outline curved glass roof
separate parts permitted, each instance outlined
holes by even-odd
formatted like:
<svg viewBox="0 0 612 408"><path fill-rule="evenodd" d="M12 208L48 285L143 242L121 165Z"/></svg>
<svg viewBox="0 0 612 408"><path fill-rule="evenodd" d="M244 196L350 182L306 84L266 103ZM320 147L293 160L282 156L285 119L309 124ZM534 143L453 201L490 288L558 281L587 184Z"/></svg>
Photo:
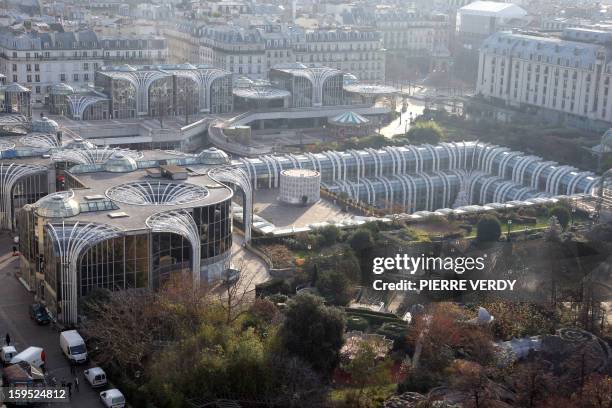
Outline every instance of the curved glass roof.
<svg viewBox="0 0 612 408"><path fill-rule="evenodd" d="M69 85L65 83L60 83L52 86L50 92L53 94L64 94L62 95L70 94L74 92L74 89Z"/></svg>
<svg viewBox="0 0 612 408"><path fill-rule="evenodd" d="M397 93L398 91L397 89L391 86L384 85L368 84L363 84L355 83L353 84L348 84L344 85L344 90L350 92L354 93L358 93L362 95L372 95L370 96L379 95L387 95Z"/></svg>
<svg viewBox="0 0 612 408"><path fill-rule="evenodd" d="M60 147L57 137L51 134L35 132L36 133L30 133L20 138L19 141L22 144L29 147L40 148L51 148Z"/></svg>
<svg viewBox="0 0 612 408"><path fill-rule="evenodd" d="M32 130L36 132L47 133L55 133L59 130L59 126L57 122L46 117L42 117L41 119L32 121Z"/></svg>
<svg viewBox="0 0 612 408"><path fill-rule="evenodd" d="M136 159L143 157L143 153L139 151L119 148L103 147L105 148L92 148L88 149L72 148L66 148L53 152L50 158L54 161L62 161L71 162L79 164L103 164L112 159L122 159L125 163L124 157L129 157Z"/></svg>
<svg viewBox="0 0 612 408"><path fill-rule="evenodd" d="M268 86L262 85L254 85L256 86L234 88L233 93L235 96L247 99L252 99L267 100L276 99L287 98L291 95L289 91Z"/></svg>
<svg viewBox="0 0 612 408"><path fill-rule="evenodd" d="M223 151L219 149L213 147L208 149L202 150L198 155L201 164L211 164L209 165L217 164L215 165L228 164L230 161L229 156Z"/></svg>
<svg viewBox="0 0 612 408"><path fill-rule="evenodd" d="M29 93L30 91L29 89L23 86L18 83L15 82L5 86L3 90L6 92L12 92L16 93L25 92Z"/></svg>
<svg viewBox="0 0 612 408"><path fill-rule="evenodd" d="M116 152L104 163L103 167L105 171L112 172L128 172L133 171L139 169L136 161L132 156L126 155L121 152Z"/></svg>
<svg viewBox="0 0 612 408"><path fill-rule="evenodd" d="M70 191L63 191L50 194L41 199L35 204L36 208L36 212L38 216L48 218L62 218L71 217L80 214L80 207L78 202L74 198L74 193L71 189Z"/></svg>
<svg viewBox="0 0 612 408"><path fill-rule="evenodd" d="M134 182L120 185L109 188L106 192L106 196L112 200L126 204L139 205L177 205L190 203L204 199L208 194L208 190L203 187L188 183L179 183L167 181L148 181L144 182Z"/></svg>
<svg viewBox="0 0 612 408"><path fill-rule="evenodd" d="M9 141L0 141L0 152L10 150L15 148L15 143L13 143Z"/></svg>

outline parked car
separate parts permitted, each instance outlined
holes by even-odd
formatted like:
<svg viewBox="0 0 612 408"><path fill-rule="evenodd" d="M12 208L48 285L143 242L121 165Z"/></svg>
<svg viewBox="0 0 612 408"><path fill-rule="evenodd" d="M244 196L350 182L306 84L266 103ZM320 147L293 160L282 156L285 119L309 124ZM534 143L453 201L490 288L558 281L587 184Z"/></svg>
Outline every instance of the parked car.
<svg viewBox="0 0 612 408"><path fill-rule="evenodd" d="M36 368L43 369L45 365L46 361L46 355L44 349L40 347L29 347L17 354L11 359L10 364L16 364L22 362L26 362Z"/></svg>
<svg viewBox="0 0 612 408"><path fill-rule="evenodd" d="M75 330L68 330L60 333L60 346L65 356L69 359L71 363L86 363L88 356L86 346L84 341L80 334Z"/></svg>
<svg viewBox="0 0 612 408"><path fill-rule="evenodd" d="M117 389L110 389L100 393L100 398L105 407L110 408L125 408L125 399L122 393Z"/></svg>
<svg viewBox="0 0 612 408"><path fill-rule="evenodd" d="M3 346L0 350L0 362L4 365L8 365L14 356L17 355L17 351L15 347L11 346Z"/></svg>
<svg viewBox="0 0 612 408"><path fill-rule="evenodd" d="M41 325L45 325L51 323L51 318L48 313L44 305L39 303L35 303L30 306L30 316L37 324Z"/></svg>
<svg viewBox="0 0 612 408"><path fill-rule="evenodd" d="M103 369L99 367L95 367L88 369L83 372L85 378L90 384L94 388L103 386L107 384L107 380L106 375Z"/></svg>

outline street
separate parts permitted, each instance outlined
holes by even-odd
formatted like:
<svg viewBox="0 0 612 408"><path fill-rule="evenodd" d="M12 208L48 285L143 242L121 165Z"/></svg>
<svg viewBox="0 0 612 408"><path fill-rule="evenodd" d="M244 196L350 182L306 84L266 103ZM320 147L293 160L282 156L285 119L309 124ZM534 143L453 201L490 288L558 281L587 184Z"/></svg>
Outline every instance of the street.
<svg viewBox="0 0 612 408"><path fill-rule="evenodd" d="M47 360L47 370L58 382L65 381L74 382L74 377L70 372L70 365L59 347L59 332L51 326L38 326L29 316L29 305L33 303L33 295L26 290L14 274L18 271L18 257L12 256L12 237L5 232L0 235L0 341L4 346L4 339L7 331L11 338L11 344L15 346L18 352L30 346L42 347L45 351ZM82 371L88 367L84 365L75 367L79 379L80 391L76 392L72 386L72 397L69 404L59 404L62 407L72 407L77 408L102 406L98 396L102 390L93 390L83 377ZM49 404L47 406L58 406L58 404Z"/></svg>
<svg viewBox="0 0 612 408"><path fill-rule="evenodd" d="M388 124L381 128L380 133L387 138L391 138L397 135L404 135L410 128L410 119L414 119L423 114L425 103L414 99L408 99L408 108L406 112L402 112L402 101L400 98L396 109L399 114L399 116Z"/></svg>

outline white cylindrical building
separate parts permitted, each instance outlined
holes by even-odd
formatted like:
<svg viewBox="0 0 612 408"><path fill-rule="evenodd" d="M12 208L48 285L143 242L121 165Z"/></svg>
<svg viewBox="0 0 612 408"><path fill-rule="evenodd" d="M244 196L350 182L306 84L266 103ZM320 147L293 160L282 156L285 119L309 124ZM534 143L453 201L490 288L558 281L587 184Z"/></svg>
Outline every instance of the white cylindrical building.
<svg viewBox="0 0 612 408"><path fill-rule="evenodd" d="M320 192L321 176L319 172L314 170L297 168L295 169L287 169L282 171L280 177L280 193L279 200L286 203L295 204L311 204L317 202L320 198Z"/></svg>

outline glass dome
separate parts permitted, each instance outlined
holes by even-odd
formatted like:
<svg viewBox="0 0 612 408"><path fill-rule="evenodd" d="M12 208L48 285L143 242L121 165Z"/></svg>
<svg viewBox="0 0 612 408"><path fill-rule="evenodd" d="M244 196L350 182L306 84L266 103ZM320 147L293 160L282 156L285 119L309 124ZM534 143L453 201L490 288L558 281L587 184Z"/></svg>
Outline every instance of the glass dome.
<svg viewBox="0 0 612 408"><path fill-rule="evenodd" d="M46 117L42 117L41 119L32 121L32 129L34 132L47 133L54 134L58 132L60 127L57 122Z"/></svg>
<svg viewBox="0 0 612 408"><path fill-rule="evenodd" d="M30 89L27 88L23 86L18 83L14 82L4 87L4 92L15 93L30 92Z"/></svg>
<svg viewBox="0 0 612 408"><path fill-rule="evenodd" d="M41 217L50 218L62 218L71 217L79 214L80 210L79 203L75 200L73 191L63 191L50 194L36 202L36 214Z"/></svg>
<svg viewBox="0 0 612 408"><path fill-rule="evenodd" d="M201 164L218 165L227 164L230 162L229 157L226 152L216 148L212 147L213 148L206 149L202 151L198 154Z"/></svg>
<svg viewBox="0 0 612 408"><path fill-rule="evenodd" d="M118 173L135 171L138 167L135 159L122 153L118 152L112 155L104 164L103 167L105 171Z"/></svg>

